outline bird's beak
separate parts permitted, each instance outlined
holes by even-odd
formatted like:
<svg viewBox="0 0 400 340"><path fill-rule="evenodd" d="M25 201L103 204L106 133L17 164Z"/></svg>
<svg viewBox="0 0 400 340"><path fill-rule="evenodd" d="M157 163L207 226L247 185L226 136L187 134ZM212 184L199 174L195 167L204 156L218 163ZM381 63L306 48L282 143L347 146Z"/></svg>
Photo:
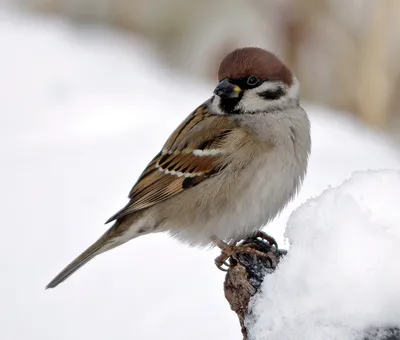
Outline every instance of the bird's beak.
<svg viewBox="0 0 400 340"><path fill-rule="evenodd" d="M222 98L238 98L240 93L242 92L241 88L238 86L231 83L227 80L225 79L220 82L217 86L214 91L214 95L215 94Z"/></svg>

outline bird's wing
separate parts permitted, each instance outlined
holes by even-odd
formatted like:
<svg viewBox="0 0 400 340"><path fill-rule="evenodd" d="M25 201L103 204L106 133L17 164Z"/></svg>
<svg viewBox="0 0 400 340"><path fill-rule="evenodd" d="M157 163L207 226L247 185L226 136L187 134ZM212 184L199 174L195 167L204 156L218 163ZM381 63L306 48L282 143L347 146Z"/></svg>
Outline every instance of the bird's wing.
<svg viewBox="0 0 400 340"><path fill-rule="evenodd" d="M194 111L173 133L167 141L159 154L148 164L129 194L130 201L124 208L110 218L106 223L113 221L133 212L149 207L191 188L221 171L231 163L232 159L231 155L240 145L245 133L235 121L225 116L212 114L207 110L207 105L203 104Z"/></svg>

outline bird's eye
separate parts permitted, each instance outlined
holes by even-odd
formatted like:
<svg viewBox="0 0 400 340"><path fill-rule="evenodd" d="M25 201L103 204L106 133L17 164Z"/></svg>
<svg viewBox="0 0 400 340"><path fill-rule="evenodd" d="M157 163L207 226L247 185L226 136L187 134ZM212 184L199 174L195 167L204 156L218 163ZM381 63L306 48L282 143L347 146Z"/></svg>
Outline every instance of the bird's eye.
<svg viewBox="0 0 400 340"><path fill-rule="evenodd" d="M247 78L247 85L252 86L253 86L257 85L260 81L261 80L257 77L255 76L251 76Z"/></svg>

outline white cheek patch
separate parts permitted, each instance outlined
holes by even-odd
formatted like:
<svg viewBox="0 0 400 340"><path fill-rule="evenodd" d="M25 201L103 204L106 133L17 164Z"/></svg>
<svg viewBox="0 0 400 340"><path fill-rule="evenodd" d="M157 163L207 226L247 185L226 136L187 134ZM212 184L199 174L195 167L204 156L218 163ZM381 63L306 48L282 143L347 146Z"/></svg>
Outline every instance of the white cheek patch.
<svg viewBox="0 0 400 340"><path fill-rule="evenodd" d="M241 100L238 104L235 109L244 112L248 112L265 111L276 108L277 106L282 107L294 100L297 100L298 96L299 86L297 79L293 76L293 82L291 86L286 90L286 94L279 98L280 99L270 100L263 98L260 94L266 91L275 91L284 86L280 83L274 82L265 82L258 87L250 90L246 90Z"/></svg>
<svg viewBox="0 0 400 340"><path fill-rule="evenodd" d="M254 89L250 89L245 91L242 98L238 104L236 108L240 111L250 112L255 111L263 111L269 105L269 101L259 96L260 93L267 91L273 91L278 89L279 85L276 83L265 82Z"/></svg>

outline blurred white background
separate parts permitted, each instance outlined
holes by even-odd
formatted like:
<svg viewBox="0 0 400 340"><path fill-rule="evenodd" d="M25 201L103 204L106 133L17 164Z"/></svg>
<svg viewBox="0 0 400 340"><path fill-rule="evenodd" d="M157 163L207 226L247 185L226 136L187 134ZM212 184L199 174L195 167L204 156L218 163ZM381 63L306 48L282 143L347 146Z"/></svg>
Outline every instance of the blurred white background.
<svg viewBox="0 0 400 340"><path fill-rule="evenodd" d="M255 45L265 47L275 52L293 68L302 86L303 104L311 116L313 145L309 173L299 197L267 229L283 246L285 224L291 212L304 201L341 182L356 170L400 168L397 137L398 101L398 14L396 1L354 1L337 6L334 1L303 1L301 6L295 1L221 1L186 2L181 0L81 1L42 0L9 2L4 0L0 6L0 97L3 235L0 256L2 275L0 282L0 339L129 339L133 337L147 339L241 339L237 318L229 309L222 292L223 274L212 265L217 250L190 249L162 235L146 236L97 258L55 290L44 292L44 287L52 277L105 230L104 221L126 203L126 196L137 177L177 124L199 104L210 96L215 85L216 68L221 57L236 46Z"/></svg>
<svg viewBox="0 0 400 340"><path fill-rule="evenodd" d="M334 0L305 0L300 2L293 0L253 0L244 2L239 0L221 0L217 2L209 0L199 2L178 0L13 0L23 7L68 18L78 25L99 23L119 28L144 37L154 46L158 53L170 66L211 79L215 78L215 70L221 57L237 46L256 45L268 48L283 58L301 80L303 97L319 103L357 115L366 123L396 131L399 125L399 83L400 67L397 61L400 56L400 4L397 0L378 1L380 0L338 2Z"/></svg>

